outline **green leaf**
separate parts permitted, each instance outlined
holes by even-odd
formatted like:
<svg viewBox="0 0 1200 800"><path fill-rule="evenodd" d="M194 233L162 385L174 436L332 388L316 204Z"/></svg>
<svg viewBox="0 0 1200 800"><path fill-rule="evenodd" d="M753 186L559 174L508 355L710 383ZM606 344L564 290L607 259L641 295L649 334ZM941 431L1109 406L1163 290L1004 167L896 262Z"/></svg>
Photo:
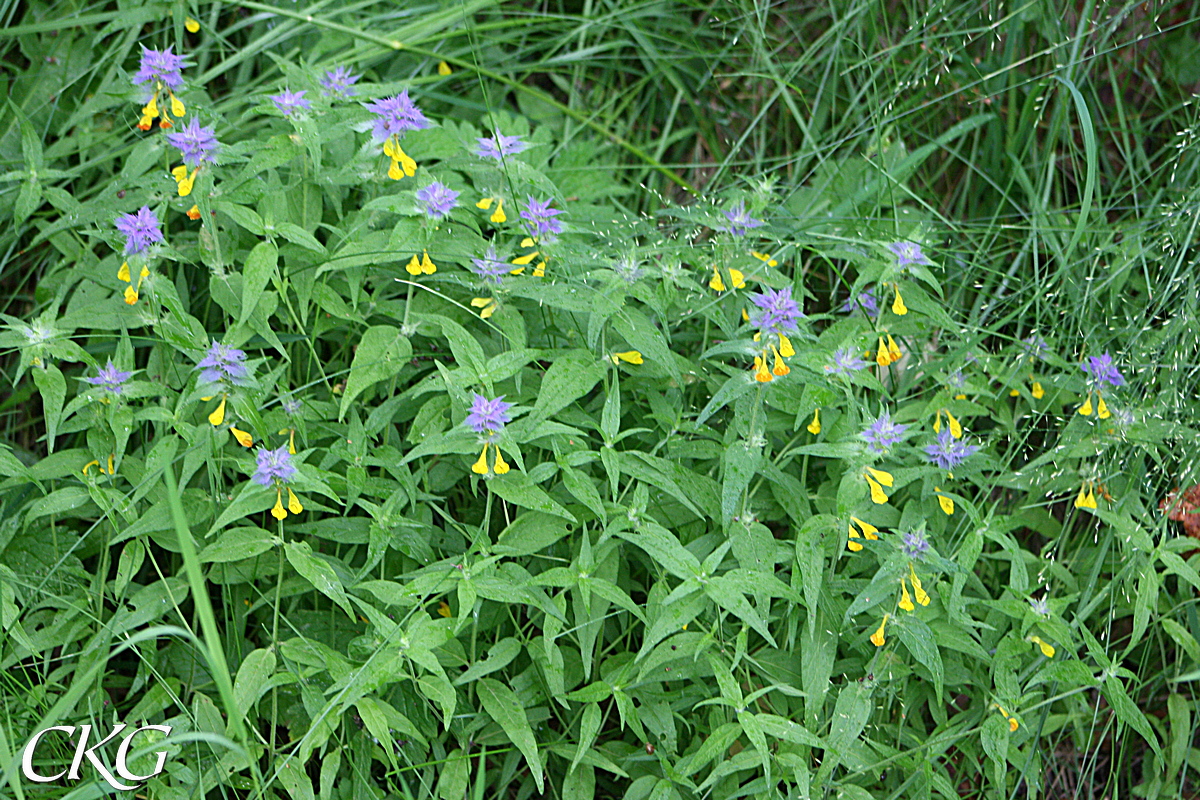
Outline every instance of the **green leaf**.
<svg viewBox="0 0 1200 800"><path fill-rule="evenodd" d="M279 778L292 800L315 800L312 781L298 758L293 756L285 758L283 765L279 768Z"/></svg>
<svg viewBox="0 0 1200 800"><path fill-rule="evenodd" d="M1129 696L1117 677L1110 675L1100 685L1101 692L1110 704L1119 721L1131 727L1138 732L1157 754L1161 757L1161 749L1157 738L1143 711Z"/></svg>
<svg viewBox="0 0 1200 800"><path fill-rule="evenodd" d="M331 599L348 614L351 620L355 619L349 600L333 568L325 561L316 556L307 542L288 542L285 546L285 553L289 562L297 572L317 590Z"/></svg>
<svg viewBox="0 0 1200 800"><path fill-rule="evenodd" d="M234 691L235 709L239 719L244 719L252 706L266 689L268 679L275 670L276 656L273 647L256 649L247 654L238 670L234 683Z"/></svg>
<svg viewBox="0 0 1200 800"><path fill-rule="evenodd" d="M292 243L323 255L326 251L323 245L309 232L294 223L283 221L275 224L274 230Z"/></svg>
<svg viewBox="0 0 1200 800"><path fill-rule="evenodd" d="M766 622L758 612L749 602L739 589L732 585L723 575L709 579L704 588L707 595L721 607L750 626L775 648L776 644L767 627Z"/></svg>
<svg viewBox="0 0 1200 800"><path fill-rule="evenodd" d="M377 382L391 378L400 372L412 354L411 343L395 326L372 326L364 333L356 349L346 386L339 409L339 421L343 419L351 402L366 389Z"/></svg>
<svg viewBox="0 0 1200 800"><path fill-rule="evenodd" d="M569 533L567 526L554 516L537 512L522 513L501 533L492 551L497 554L513 557L523 556L538 552L560 540Z"/></svg>
<svg viewBox="0 0 1200 800"><path fill-rule="evenodd" d="M554 362L544 376L533 412L543 418L548 418L589 392L603 376L605 372L605 365L590 352L578 349L564 351Z"/></svg>
<svg viewBox="0 0 1200 800"><path fill-rule="evenodd" d="M701 571L699 560L681 544L677 537L665 528L653 522L643 521L635 531L622 530L614 532L616 535L633 543L649 554L654 562L675 576L685 580L697 578Z"/></svg>
<svg viewBox="0 0 1200 800"><path fill-rule="evenodd" d="M256 307L262 298L263 293L277 269L278 251L274 243L267 241L257 243L247 256L243 270L243 279L240 316L237 325L244 325L250 320Z"/></svg>
<svg viewBox="0 0 1200 800"><path fill-rule="evenodd" d="M519 641L512 637L505 637L492 646L489 650L485 658L471 665L468 669L455 679L453 683L457 686L472 682L482 677L505 667L520 654L522 647Z"/></svg>
<svg viewBox="0 0 1200 800"><path fill-rule="evenodd" d="M48 454L54 452L54 441L62 416L66 390L65 378L55 364L45 364L43 369L33 369L31 373L42 399L44 416L47 433L46 437ZM103 458L105 454L97 454L97 457Z"/></svg>
<svg viewBox="0 0 1200 800"><path fill-rule="evenodd" d="M523 706L514 692L502 683L490 678L482 678L477 685L478 696L485 710L491 718L499 724L509 738L523 754L533 774L539 793L545 790L543 769L538 753L537 744Z"/></svg>
<svg viewBox="0 0 1200 800"><path fill-rule="evenodd" d="M942 659L934 635L929 626L912 613L898 620L896 627L901 641L917 661L926 667L932 675L938 702L942 702L944 683L944 671Z"/></svg>
<svg viewBox="0 0 1200 800"><path fill-rule="evenodd" d="M727 447L722 457L722 496L721 500L722 522L728 525L733 516L741 512L744 494L757 471L762 458L762 447L752 447L748 442L738 441Z"/></svg>
<svg viewBox="0 0 1200 800"><path fill-rule="evenodd" d="M572 522L577 521L572 514L551 498L544 490L532 483L526 474L515 470L503 475L492 477L489 484L495 494L507 501L516 505L562 518Z"/></svg>
<svg viewBox="0 0 1200 800"><path fill-rule="evenodd" d="M263 529L256 527L240 527L223 532L217 539L202 550L200 556L200 563L226 563L253 557L267 551L279 543L274 535Z"/></svg>
<svg viewBox="0 0 1200 800"><path fill-rule="evenodd" d="M460 748L456 748L447 754L442 764L436 787L436 793L441 800L462 800L466 796L466 792L469 781L469 758Z"/></svg>

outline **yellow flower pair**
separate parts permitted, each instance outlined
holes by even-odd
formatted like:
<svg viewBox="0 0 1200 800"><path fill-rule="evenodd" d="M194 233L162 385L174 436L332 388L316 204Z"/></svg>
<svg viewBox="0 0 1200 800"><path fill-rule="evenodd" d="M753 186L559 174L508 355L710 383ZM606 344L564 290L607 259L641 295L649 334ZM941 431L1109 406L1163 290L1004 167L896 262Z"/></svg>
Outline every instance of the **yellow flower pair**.
<svg viewBox="0 0 1200 800"><path fill-rule="evenodd" d="M413 177L417 168L416 162L404 152L399 143L398 137L392 135L384 142L383 152L390 160L390 165L388 171L388 177L394 180L399 180L406 176Z"/></svg>
<svg viewBox="0 0 1200 800"><path fill-rule="evenodd" d="M503 459L499 446L495 444L495 456L494 465L489 471L488 456L489 447L493 446L489 443L484 443L480 457L471 467L472 472L479 475L486 475L491 471L498 475L502 475L510 472L510 466Z"/></svg>
<svg viewBox="0 0 1200 800"><path fill-rule="evenodd" d="M507 221L507 217L503 209L503 199L499 198L485 197L476 203L476 207L482 210L489 210L494 202L496 205L496 209L488 219L494 224L502 224Z"/></svg>
<svg viewBox="0 0 1200 800"><path fill-rule="evenodd" d="M406 270L410 275L417 276L422 274L431 275L436 272L436 266L429 257L427 250L423 250L422 257L419 262L417 256L414 254L406 266Z"/></svg>
<svg viewBox="0 0 1200 800"><path fill-rule="evenodd" d="M770 343L762 351L761 355L755 357L754 362L755 379L759 382L770 382L775 377L781 377L790 373L790 369L783 359L795 356L795 350L790 340L785 334L777 333L778 345ZM773 365L769 371L767 366L769 352L773 357ZM761 340L761 334L756 334L754 338L756 342Z"/></svg>
<svg viewBox="0 0 1200 800"><path fill-rule="evenodd" d="M96 466L99 472L103 474L111 475L115 474L114 464L115 456L111 454L107 460L107 469L102 465L99 460L93 460L87 463L82 469L82 474L87 475L91 467Z"/></svg>
<svg viewBox="0 0 1200 800"><path fill-rule="evenodd" d="M271 510L271 513L274 518L281 521L287 517L289 512L293 514L299 514L304 510L302 505L297 497L291 488L287 488L288 503L285 511L282 496L283 487L277 485L277 501L275 505Z"/></svg>
<svg viewBox="0 0 1200 800"><path fill-rule="evenodd" d="M869 487L872 501L877 504L884 504L888 502L888 497L882 487L892 487L894 482L893 476L888 472L867 467L866 471L863 475Z"/></svg>
<svg viewBox="0 0 1200 800"><path fill-rule="evenodd" d="M725 292L727 288L723 278L715 264L713 267L713 275L708 284L710 288L717 292ZM729 268L729 273L730 279L734 289L744 288L746 284L744 273L738 269Z"/></svg>
<svg viewBox="0 0 1200 800"><path fill-rule="evenodd" d="M160 109L159 102L164 86L161 81L156 81L154 94L141 110L141 117L137 126L140 130L147 131L151 129L154 117L160 118L159 127L165 129L174 127L170 117L181 118L186 114L185 104L175 96L172 90L167 88L167 97L163 99L165 104L169 105L169 113L164 109Z"/></svg>
<svg viewBox="0 0 1200 800"><path fill-rule="evenodd" d="M895 341L891 334L887 334L886 343L883 337L879 337L878 342L878 347L875 358L877 364L882 367L886 367L900 360L904 354Z"/></svg>
<svg viewBox="0 0 1200 800"><path fill-rule="evenodd" d="M878 536L879 529L872 525L857 518L852 516L851 521L848 527L848 535L847 548L852 552L860 552L863 548L863 544L856 540L860 539L871 540L877 540L881 537ZM856 525L861 529L861 534L859 530Z"/></svg>
<svg viewBox="0 0 1200 800"><path fill-rule="evenodd" d="M1095 392L1097 402L1095 411L1099 419L1107 419L1112 415L1099 391ZM1080 415L1089 416L1093 413L1093 407L1091 397L1093 392L1089 391L1086 396L1084 404L1079 407L1078 412Z"/></svg>
<svg viewBox="0 0 1200 800"><path fill-rule="evenodd" d="M963 430L959 421L947 410L943 408L937 411L935 417L935 422L933 426L934 433L940 433L941 427L941 416L945 414L950 433L956 439L961 439L963 435Z"/></svg>
<svg viewBox="0 0 1200 800"><path fill-rule="evenodd" d="M910 571L908 579L912 583L914 596L910 597L904 577L901 577L901 597L897 606L906 611L915 611L913 600L915 596L916 603L924 607L929 605L931 598L923 588L922 584L915 572L915 567L910 563Z"/></svg>
<svg viewBox="0 0 1200 800"><path fill-rule="evenodd" d="M130 285L126 286L124 293L124 299L127 304L131 305L136 304L140 296L140 289L145 278L149 277L150 273L147 266L143 265L140 270L138 282L136 288L132 285L131 273L128 262L123 262L117 273L118 279Z"/></svg>

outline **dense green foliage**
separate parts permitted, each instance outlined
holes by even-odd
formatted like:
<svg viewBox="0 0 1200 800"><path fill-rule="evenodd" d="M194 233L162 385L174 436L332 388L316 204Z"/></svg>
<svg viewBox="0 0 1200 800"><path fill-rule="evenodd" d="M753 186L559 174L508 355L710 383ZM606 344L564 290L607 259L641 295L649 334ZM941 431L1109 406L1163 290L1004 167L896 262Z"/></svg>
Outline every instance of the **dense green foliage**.
<svg viewBox="0 0 1200 800"><path fill-rule="evenodd" d="M391 4L2 3L5 105L0 113L0 366L0 797L96 797L113 790L85 763L79 779L33 784L19 766L28 739L51 725L169 724L165 766L136 796L282 798L882 798L1191 796L1200 762L1192 733L1200 665L1195 498L1198 395L1197 223L1200 218L1196 13L1192 5L997 5L588 3L533 7L470 1L401 8ZM186 55L181 86L139 82L143 46ZM43 776L67 768L75 745L57 734L44 739L32 762ZM174 145L198 120L220 142L210 162ZM399 96L401 109L398 137L378 136L374 102ZM491 159L479 139L502 135L524 143ZM323 75L338 66L362 78L339 94ZM293 114L275 97L303 90Z"/></svg>

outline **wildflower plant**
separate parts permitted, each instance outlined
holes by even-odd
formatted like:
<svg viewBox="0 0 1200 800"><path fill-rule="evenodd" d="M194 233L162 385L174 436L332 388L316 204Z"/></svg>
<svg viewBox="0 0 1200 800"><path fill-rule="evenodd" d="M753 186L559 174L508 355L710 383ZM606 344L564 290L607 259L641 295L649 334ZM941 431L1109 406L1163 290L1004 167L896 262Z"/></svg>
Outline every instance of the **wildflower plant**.
<svg viewBox="0 0 1200 800"><path fill-rule="evenodd" d="M1024 152L1060 129L1000 124L983 108L932 136L899 110L885 129L845 108L841 91L816 99L798 148L756 166L701 124L686 135L697 152L732 148L701 186L662 160L679 131L611 131L611 105L580 110L575 93L547 94L522 63L484 64L493 49L510 59L507 16L487 16L492 44L473 53L477 9L357 32L352 19L229 20L200 6L202 25L156 17L119 70L143 93L139 127L168 129L123 145L98 72L57 82L64 103L13 104L12 168L0 176L15 228L9 263L31 276L0 315L8 426L0 457L0 658L19 693L0 688L18 744L48 707L74 728L108 717L221 733L234 749L169 748L170 766L135 791L148 797L229 796L743 797L748 796L1046 796L1046 758L1102 723L1143 744L1141 798L1187 784L1187 701L1169 669L1140 686L1131 668L1162 652L1181 665L1200 656L1186 613L1196 578L1190 522L1184 405L1192 332L1159 306L1131 344L1105 315L1157 279L1137 258L1176 235L1165 218L1103 238L1074 225L1103 215L1074 199L1061 214L1030 213L982 238L955 215L982 199L929 191L965 153L976 128ZM311 64L272 44L272 62L224 50L274 39L296 43ZM1009 277L1049 259L1069 265L1035 289ZM1082 280L1081 254L1128 280ZM1149 488L1179 478L1159 516ZM101 673L80 655L118 643ZM1076 190L1070 183L1031 195L1048 204ZM1070 320L1047 299L1053 295L1080 303ZM639 185L677 179L679 191L644 192ZM1017 219L1012 181L998 218ZM43 46L40 17L19 38ZM1070 221L1062 230L1034 231L1044 218ZM113 106L128 115L123 76ZM841 125L836 148L819 137Z"/></svg>

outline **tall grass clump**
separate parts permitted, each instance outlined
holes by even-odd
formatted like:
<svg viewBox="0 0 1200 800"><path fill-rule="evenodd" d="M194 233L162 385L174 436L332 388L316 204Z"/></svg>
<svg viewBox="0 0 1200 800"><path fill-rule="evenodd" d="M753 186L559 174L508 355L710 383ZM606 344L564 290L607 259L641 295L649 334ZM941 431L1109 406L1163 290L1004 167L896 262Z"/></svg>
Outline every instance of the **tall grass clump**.
<svg viewBox="0 0 1200 800"><path fill-rule="evenodd" d="M1193 685L1200 675L1200 475L1190 454L1197 440L1197 12L1188 4L714 4L614 2L300 5L253 2L1 5L5 103L0 119L0 281L0 796L103 797L121 777L146 798L602 798L1187 797L1197 791ZM69 771L84 725L101 738L119 724L160 726Z"/></svg>

